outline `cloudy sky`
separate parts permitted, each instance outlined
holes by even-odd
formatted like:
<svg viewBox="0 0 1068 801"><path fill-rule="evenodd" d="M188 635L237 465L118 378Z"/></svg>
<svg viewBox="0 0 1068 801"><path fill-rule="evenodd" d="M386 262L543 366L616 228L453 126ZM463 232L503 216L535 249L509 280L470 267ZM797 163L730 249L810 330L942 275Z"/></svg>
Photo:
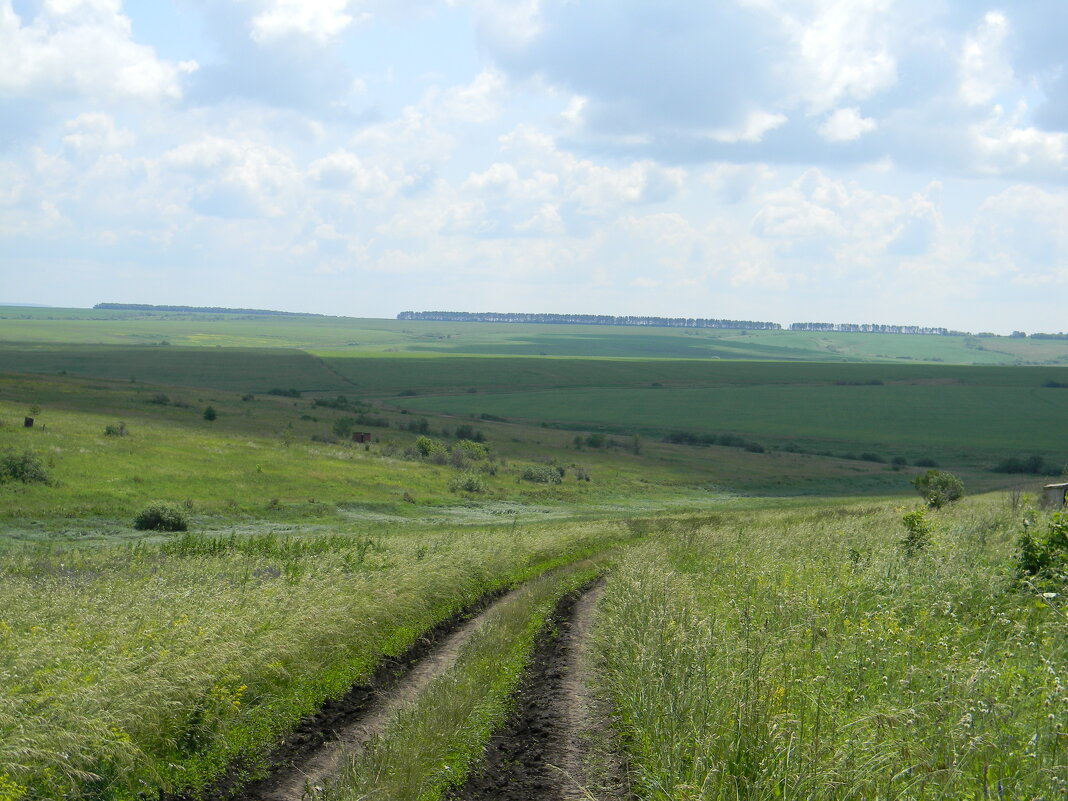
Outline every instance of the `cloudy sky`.
<svg viewBox="0 0 1068 801"><path fill-rule="evenodd" d="M942 325L976 331L1068 330L1068 4L1057 0L742 0L0 0L0 301L85 306L102 301L243 306L386 318L404 309L546 311Z"/></svg>

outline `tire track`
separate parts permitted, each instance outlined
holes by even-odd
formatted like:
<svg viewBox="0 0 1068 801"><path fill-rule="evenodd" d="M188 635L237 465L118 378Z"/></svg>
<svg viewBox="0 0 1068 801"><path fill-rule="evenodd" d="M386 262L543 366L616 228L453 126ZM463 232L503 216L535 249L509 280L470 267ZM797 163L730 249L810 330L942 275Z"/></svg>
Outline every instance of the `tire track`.
<svg viewBox="0 0 1068 801"><path fill-rule="evenodd" d="M589 690L590 656L588 652L588 636L604 584L600 582L563 598L539 639L534 657L516 693L516 707L505 727L490 738L482 770L471 775L463 787L451 795L452 801L609 801L621 801L629 797L626 788L625 769L621 761L609 756L611 741L604 712ZM596 752L596 759L590 760L591 745Z"/></svg>
<svg viewBox="0 0 1068 801"><path fill-rule="evenodd" d="M301 724L269 758L274 767L269 776L246 786L236 795L223 784L215 793L202 796L209 801L308 801L315 798L324 784L339 766L342 757L358 752L372 736L379 734L397 711L419 696L428 683L452 666L464 644L481 625L492 608L511 593L500 592L489 595L473 606L437 626L400 657L384 661L367 684L355 686L341 699L327 703L322 710Z"/></svg>

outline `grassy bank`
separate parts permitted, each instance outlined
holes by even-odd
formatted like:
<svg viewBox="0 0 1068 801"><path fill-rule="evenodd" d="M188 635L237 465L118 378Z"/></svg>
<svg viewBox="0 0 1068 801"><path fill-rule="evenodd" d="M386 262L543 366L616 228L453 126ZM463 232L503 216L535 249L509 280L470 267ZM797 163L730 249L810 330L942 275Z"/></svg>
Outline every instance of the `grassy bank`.
<svg viewBox="0 0 1068 801"><path fill-rule="evenodd" d="M903 551L902 507L724 516L667 528L629 555L607 584L596 635L604 672L604 688L615 704L618 726L627 747L638 796L647 800L820 798L825 799L1062 798L1068 776L1065 619L1033 593L1012 583L1012 554L1020 523L1001 498L990 496L930 516L936 529L931 548L909 556Z"/></svg>

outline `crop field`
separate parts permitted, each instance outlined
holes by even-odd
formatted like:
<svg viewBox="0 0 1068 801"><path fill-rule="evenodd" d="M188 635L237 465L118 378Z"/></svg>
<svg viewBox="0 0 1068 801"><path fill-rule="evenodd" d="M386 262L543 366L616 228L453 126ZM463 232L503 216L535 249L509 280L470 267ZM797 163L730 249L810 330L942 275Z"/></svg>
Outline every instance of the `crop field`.
<svg viewBox="0 0 1068 801"><path fill-rule="evenodd" d="M996 459L996 454L1019 451L1040 453L1064 460L1068 455L1068 433L1061 424L1068 413L1068 390L951 384L906 383L877 386L783 384L756 386L722 386L703 388L579 389L404 399L401 405L414 411L434 411L457 415L486 413L509 419L547 421L572 427L655 433L677 430L704 432L730 431L777 443L790 441L821 450L873 449L887 456L906 455L911 460L922 454L951 458L972 454Z"/></svg>
<svg viewBox="0 0 1068 801"><path fill-rule="evenodd" d="M828 799L1060 798L1068 787L1066 523L1036 505L1036 491L1068 458L1068 366L1057 366L1056 342L1001 338L954 344L951 338L835 335L820 361L818 335L507 326L19 309L0 317L0 801L396 801ZM910 483L934 462L964 478L964 499L927 510ZM1047 347L1048 365L948 364L954 346L997 362L1011 344L1022 362ZM1042 460L1043 475L993 472L1005 456Z"/></svg>

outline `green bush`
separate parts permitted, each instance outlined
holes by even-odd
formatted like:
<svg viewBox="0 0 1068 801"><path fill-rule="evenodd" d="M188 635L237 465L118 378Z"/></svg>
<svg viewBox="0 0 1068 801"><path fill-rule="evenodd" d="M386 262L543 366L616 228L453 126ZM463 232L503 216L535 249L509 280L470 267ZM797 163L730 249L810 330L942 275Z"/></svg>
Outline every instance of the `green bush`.
<svg viewBox="0 0 1068 801"><path fill-rule="evenodd" d="M207 421L214 421L217 417L217 413L213 406L208 405L203 412L203 419Z"/></svg>
<svg viewBox="0 0 1068 801"><path fill-rule="evenodd" d="M559 471L554 467L546 465L530 465L525 468L520 476L521 480L537 483L552 484L558 484L562 482L562 477Z"/></svg>
<svg viewBox="0 0 1068 801"><path fill-rule="evenodd" d="M901 544L907 555L912 555L929 547L933 526L927 519L922 509L917 509L904 515L901 520L906 529L907 533Z"/></svg>
<svg viewBox="0 0 1068 801"><path fill-rule="evenodd" d="M444 442L427 436L420 436L416 441L416 447L422 457L427 458L437 456L447 456L448 450Z"/></svg>
<svg viewBox="0 0 1068 801"><path fill-rule="evenodd" d="M139 530L170 531L186 531L188 527L187 519L182 509L171 503L154 503L143 509L134 519L134 527Z"/></svg>
<svg viewBox="0 0 1068 801"><path fill-rule="evenodd" d="M482 476L477 473L471 472L464 472L452 478L449 484L449 490L453 492L482 493L486 491L486 486L485 481Z"/></svg>
<svg viewBox="0 0 1068 801"><path fill-rule="evenodd" d="M1068 578L1068 513L1055 513L1051 517L1044 535L1038 536L1032 531L1032 523L1028 520L1024 520L1024 531L1018 541L1017 553L1015 558L1018 576L1045 579L1055 579L1061 582Z"/></svg>
<svg viewBox="0 0 1068 801"><path fill-rule="evenodd" d="M931 469L913 479L911 483L930 508L940 508L949 503L957 500L964 495L963 483L959 478L948 472Z"/></svg>
<svg viewBox="0 0 1068 801"><path fill-rule="evenodd" d="M484 445L477 442L466 439L461 439L452 446L453 453L460 453L472 460L481 460L486 458L488 454L488 448Z"/></svg>
<svg viewBox="0 0 1068 801"><path fill-rule="evenodd" d="M105 426L104 433L105 436L114 437L125 437L128 433L125 423L121 421L116 424L109 424Z"/></svg>
<svg viewBox="0 0 1068 801"><path fill-rule="evenodd" d="M48 483L49 477L39 456L31 451L27 450L20 453L8 450L0 456L0 483L15 481L26 483Z"/></svg>

